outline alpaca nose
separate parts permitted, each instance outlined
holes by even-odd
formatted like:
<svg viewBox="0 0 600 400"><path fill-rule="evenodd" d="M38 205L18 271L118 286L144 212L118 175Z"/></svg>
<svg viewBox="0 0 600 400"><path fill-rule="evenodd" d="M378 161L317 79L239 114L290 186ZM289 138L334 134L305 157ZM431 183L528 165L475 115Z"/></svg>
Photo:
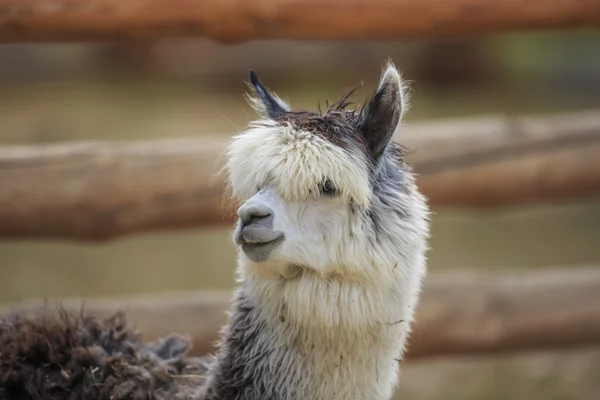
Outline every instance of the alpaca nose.
<svg viewBox="0 0 600 400"><path fill-rule="evenodd" d="M260 220L265 220L272 216L272 210L268 206L260 204L251 204L247 205L245 204L240 207L238 211L238 215L243 226L251 225Z"/></svg>

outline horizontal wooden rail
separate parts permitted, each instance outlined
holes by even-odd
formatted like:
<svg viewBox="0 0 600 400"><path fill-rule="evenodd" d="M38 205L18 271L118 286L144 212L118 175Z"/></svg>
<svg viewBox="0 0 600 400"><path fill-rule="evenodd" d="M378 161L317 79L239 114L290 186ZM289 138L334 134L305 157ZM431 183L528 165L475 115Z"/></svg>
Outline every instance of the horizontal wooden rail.
<svg viewBox="0 0 600 400"><path fill-rule="evenodd" d="M408 350L408 358L420 358L450 355L494 354L520 351L600 345L600 267L580 267L558 270L495 274L456 272L444 274L433 274L426 280ZM229 306L231 291L181 293L132 298L48 301L45 305L53 307L60 303L65 309L80 310L82 306L92 314L106 316L118 310L126 311L129 320L143 333L146 340L152 340L172 332L189 334L193 340L195 354L205 354L212 351L221 325L226 322L225 312ZM40 301L30 301L0 308L0 315L5 315L11 311L34 313L45 303Z"/></svg>
<svg viewBox="0 0 600 400"><path fill-rule="evenodd" d="M0 42L98 41L132 39L159 39L171 37L205 37L227 42L238 42L256 39L386 39L406 37L441 37L475 35L517 30L600 27L600 3L595 0L558 0L550 1L504 0L371 0L269 0L255 1L233 0L44 0L0 0Z"/></svg>
<svg viewBox="0 0 600 400"><path fill-rule="evenodd" d="M225 148L224 138L179 139L126 143L90 142L36 146L0 146L0 238L64 238L94 240L108 239L136 232L232 224L235 208L228 205L223 177L216 174ZM406 127L400 140L412 151L408 157L419 175L418 183L433 207L462 207L475 208L527 204L534 202L570 200L600 194L600 110L551 116L511 118L488 117L466 120L413 124Z"/></svg>

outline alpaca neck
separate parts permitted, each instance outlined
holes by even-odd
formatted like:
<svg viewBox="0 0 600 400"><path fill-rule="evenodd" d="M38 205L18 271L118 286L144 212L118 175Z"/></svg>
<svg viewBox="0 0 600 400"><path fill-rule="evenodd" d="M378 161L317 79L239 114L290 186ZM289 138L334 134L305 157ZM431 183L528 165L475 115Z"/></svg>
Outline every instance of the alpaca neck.
<svg viewBox="0 0 600 400"><path fill-rule="evenodd" d="M292 280L274 278L246 279L237 292L229 324L224 330L217 362L208 381L206 399L234 399L238 400L311 398L315 400L336 399L389 399L397 380L399 359L409 330L412 296L399 290L399 286L393 283L384 288L371 288L363 282L353 283L323 279L309 273L305 273Z"/></svg>

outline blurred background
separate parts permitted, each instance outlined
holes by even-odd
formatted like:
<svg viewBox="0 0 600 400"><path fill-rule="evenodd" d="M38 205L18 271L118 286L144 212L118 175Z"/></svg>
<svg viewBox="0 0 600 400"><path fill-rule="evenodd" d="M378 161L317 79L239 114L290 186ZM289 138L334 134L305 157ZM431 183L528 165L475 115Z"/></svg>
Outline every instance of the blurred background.
<svg viewBox="0 0 600 400"><path fill-rule="evenodd" d="M255 116L243 97L249 67L258 72L264 83L297 107L315 109L318 101L335 100L345 90L363 81L355 99L361 100L375 87L383 61L390 56L412 83L412 106L406 122L497 113L516 114L537 114L600 108L600 34L586 32L548 32L500 35L478 40L439 40L324 42L259 41L240 45L223 45L207 40L175 40L130 44L0 45L0 145L50 143L84 139L121 140L217 135L230 136L243 128ZM53 240L36 241L0 240L0 302L7 303L32 298L134 294L187 289L233 288L235 260L230 227L135 235L104 243L88 243ZM535 269L600 264L600 199L589 199L581 201L489 210L436 210L433 220L430 259L430 273L459 268L486 270ZM580 350L549 351L500 356L458 357L405 363L398 399L507 399L526 400L600 399L600 349L587 348Z"/></svg>

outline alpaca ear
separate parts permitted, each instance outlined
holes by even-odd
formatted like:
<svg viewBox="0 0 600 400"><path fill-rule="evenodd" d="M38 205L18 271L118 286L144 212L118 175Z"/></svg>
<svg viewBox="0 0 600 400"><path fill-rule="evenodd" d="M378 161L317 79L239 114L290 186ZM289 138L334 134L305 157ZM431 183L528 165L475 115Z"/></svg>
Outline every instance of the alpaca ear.
<svg viewBox="0 0 600 400"><path fill-rule="evenodd" d="M363 110L359 122L359 127L365 138L369 149L374 159L378 159L386 148L392 137L402 117L404 106L404 98L402 82L398 70L390 63L386 68L381 77L377 91L368 102Z"/></svg>
<svg viewBox="0 0 600 400"><path fill-rule="evenodd" d="M273 94L265 87L261 83L257 75L254 71L250 71L250 83L255 93L255 96L250 96L249 100L251 104L256 111L263 116L274 119L280 116L284 113L290 110L290 107L283 101L274 94Z"/></svg>

